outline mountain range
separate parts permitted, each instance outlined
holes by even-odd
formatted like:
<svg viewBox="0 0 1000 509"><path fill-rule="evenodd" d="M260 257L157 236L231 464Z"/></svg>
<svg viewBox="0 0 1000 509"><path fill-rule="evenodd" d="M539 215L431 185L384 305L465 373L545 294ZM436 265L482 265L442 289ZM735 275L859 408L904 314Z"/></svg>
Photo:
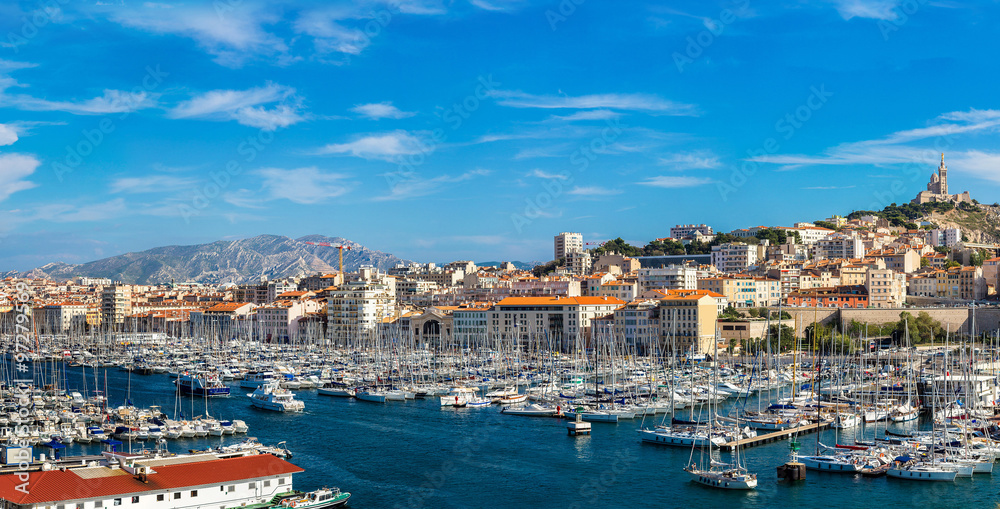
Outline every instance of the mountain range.
<svg viewBox="0 0 1000 509"><path fill-rule="evenodd" d="M263 277L273 279L324 272L329 273L338 271L338 248L311 245L304 242L319 242L349 246L350 250L344 249L344 271L352 271L365 264L384 269L411 262L387 253L371 249L345 238L310 235L296 239L275 235L260 235L249 238L183 246L163 246L139 252L129 253L80 264L51 263L26 272L11 272L0 274L4 277L14 276L66 280L79 276L105 278L135 284L156 284L174 282L195 282L207 284L242 283L258 281Z"/></svg>

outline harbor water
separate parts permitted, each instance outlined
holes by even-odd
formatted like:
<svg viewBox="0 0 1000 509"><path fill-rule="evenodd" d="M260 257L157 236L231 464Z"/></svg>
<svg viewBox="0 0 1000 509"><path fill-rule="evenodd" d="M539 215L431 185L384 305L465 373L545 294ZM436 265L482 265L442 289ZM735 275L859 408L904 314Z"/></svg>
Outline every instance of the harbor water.
<svg viewBox="0 0 1000 509"><path fill-rule="evenodd" d="M296 398L305 402L304 413L283 414L252 409L246 396L250 391L232 383L232 396L207 400L207 411L217 419L244 419L251 435L268 446L284 441L294 456L291 461L306 470L295 478L298 490L335 486L352 493L350 508L627 508L782 507L838 508L860 504L866 507L977 508L999 506L1000 481L990 474L958 479L952 483L930 483L809 471L805 482L777 482L775 468L789 460L789 442L783 440L743 450L749 470L758 474L758 489L746 492L731 492L695 485L681 469L691 461L692 450L641 444L636 429L661 423L663 415L613 423L594 423L591 436L569 437L562 419L502 415L495 406L484 408L441 408L437 398L380 404L318 395L315 390L296 391ZM122 405L128 397L135 406L159 405L169 417L205 415L206 399L185 397L178 403L172 379L165 375L136 375L110 368L106 373L110 406ZM242 435L170 440L166 444L173 453L242 441ZM815 451L817 438L824 444L853 443L855 430L840 436L829 430L799 437L803 454ZM66 376L70 390L83 390L79 368L67 368ZM96 453L99 446L73 443L62 454ZM927 423L909 423L892 428L902 432ZM151 442L132 442L131 448L153 447ZM103 386L106 374L102 369L97 378ZM89 389L93 389L93 374L88 369Z"/></svg>

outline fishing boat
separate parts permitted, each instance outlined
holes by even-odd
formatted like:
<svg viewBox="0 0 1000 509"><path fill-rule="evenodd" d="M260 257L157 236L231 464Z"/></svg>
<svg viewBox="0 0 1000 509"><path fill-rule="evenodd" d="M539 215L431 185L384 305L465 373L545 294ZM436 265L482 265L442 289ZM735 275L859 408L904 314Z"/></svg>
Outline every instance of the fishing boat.
<svg viewBox="0 0 1000 509"><path fill-rule="evenodd" d="M454 387L449 390L448 394L439 397L441 406L452 406L459 407L464 406L471 400L476 399L476 389L467 387Z"/></svg>
<svg viewBox="0 0 1000 509"><path fill-rule="evenodd" d="M350 492L342 492L337 488L324 488L308 493L296 493L290 496L283 495L279 503L274 505L275 508L316 509L325 509L342 505L346 503L351 496Z"/></svg>
<svg viewBox="0 0 1000 509"><path fill-rule="evenodd" d="M252 406L266 410L282 412L300 412L304 410L304 402L294 399L293 393L287 389L282 389L276 381L272 383L261 385L252 393L247 395L251 401Z"/></svg>

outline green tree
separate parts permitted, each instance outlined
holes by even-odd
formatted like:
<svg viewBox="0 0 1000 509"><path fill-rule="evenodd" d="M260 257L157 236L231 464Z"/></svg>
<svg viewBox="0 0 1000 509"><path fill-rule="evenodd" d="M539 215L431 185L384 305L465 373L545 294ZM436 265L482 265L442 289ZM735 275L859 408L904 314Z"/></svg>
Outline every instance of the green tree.
<svg viewBox="0 0 1000 509"><path fill-rule="evenodd" d="M953 260L948 260L950 261L947 261L944 268L949 269L955 267L959 267L962 265L961 264Z"/></svg>
<svg viewBox="0 0 1000 509"><path fill-rule="evenodd" d="M923 257L921 257L920 262L920 267L924 267L928 266L930 262L929 262L927 258Z"/></svg>

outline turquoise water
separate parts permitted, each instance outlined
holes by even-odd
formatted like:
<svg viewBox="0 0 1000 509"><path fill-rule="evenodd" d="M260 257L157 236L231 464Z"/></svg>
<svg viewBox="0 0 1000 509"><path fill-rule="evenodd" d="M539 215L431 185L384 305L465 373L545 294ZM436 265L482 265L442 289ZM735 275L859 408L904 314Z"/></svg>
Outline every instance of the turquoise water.
<svg viewBox="0 0 1000 509"><path fill-rule="evenodd" d="M758 474L759 489L749 492L726 492L692 484L681 469L689 461L690 451L639 443L636 431L640 426L640 419L614 424L594 423L592 436L568 437L563 420L501 415L496 408L474 409L440 408L437 399L377 404L320 396L314 391L297 391L307 408L303 414L279 414L252 409L244 395L248 390L233 386L231 398L210 400L210 414L221 419L243 419L250 426L250 435L269 445L285 440L296 464L307 470L295 478L298 489L314 489L327 484L352 493L351 508L657 508L780 507L843 508L848 505L868 507L978 508L998 506L1000 483L991 476L958 479L953 483L924 483L883 478L875 479L809 471L806 482L778 483L774 468L788 460L788 442L781 441L745 450L750 470ZM131 399L137 406L159 405L171 416L175 403L172 381L165 375L131 376ZM129 374L111 369L107 374L111 404L123 404ZM167 447L176 452L219 444L220 438L170 440ZM803 452L815 450L816 433L801 438ZM70 445L69 454L96 450L95 446ZM837 439L831 430L822 433L821 442L831 446ZM204 413L204 399L197 399L195 413ZM238 437L222 437L226 443L242 440ZM851 443L852 437L840 437L840 443ZM72 367L69 371L70 386L75 377Z"/></svg>

